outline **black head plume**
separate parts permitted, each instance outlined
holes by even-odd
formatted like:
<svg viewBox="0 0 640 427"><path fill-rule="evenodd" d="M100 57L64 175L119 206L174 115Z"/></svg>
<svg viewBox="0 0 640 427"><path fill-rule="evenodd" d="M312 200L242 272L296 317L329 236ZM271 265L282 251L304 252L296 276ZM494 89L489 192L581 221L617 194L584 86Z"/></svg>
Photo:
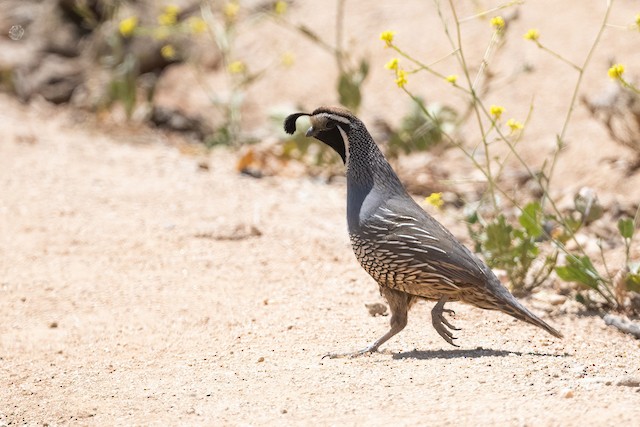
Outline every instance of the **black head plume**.
<svg viewBox="0 0 640 427"><path fill-rule="evenodd" d="M289 134L293 134L295 132L296 128L296 121L299 117L304 116L309 116L309 114L305 113L296 113L288 116L285 120L284 124L284 128L285 132Z"/></svg>

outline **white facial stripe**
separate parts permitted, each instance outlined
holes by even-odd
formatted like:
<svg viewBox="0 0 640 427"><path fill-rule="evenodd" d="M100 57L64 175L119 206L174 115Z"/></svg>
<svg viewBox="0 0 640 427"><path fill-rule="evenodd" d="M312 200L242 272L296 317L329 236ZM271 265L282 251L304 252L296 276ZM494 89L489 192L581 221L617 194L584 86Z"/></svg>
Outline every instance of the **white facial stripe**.
<svg viewBox="0 0 640 427"><path fill-rule="evenodd" d="M338 129L342 137L345 149L345 164L348 164L349 156L349 142L348 137L345 131L339 126L337 126Z"/></svg>
<svg viewBox="0 0 640 427"><path fill-rule="evenodd" d="M323 116L329 119L340 122L345 124L349 124L350 123L348 119L342 116L337 115L328 113L322 113L321 116Z"/></svg>

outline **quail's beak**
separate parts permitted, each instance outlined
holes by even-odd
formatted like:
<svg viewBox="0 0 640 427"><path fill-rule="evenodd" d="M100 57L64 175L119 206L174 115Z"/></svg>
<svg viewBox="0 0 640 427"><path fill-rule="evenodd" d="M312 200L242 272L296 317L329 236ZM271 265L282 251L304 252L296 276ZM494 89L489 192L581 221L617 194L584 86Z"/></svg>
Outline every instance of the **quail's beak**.
<svg viewBox="0 0 640 427"><path fill-rule="evenodd" d="M316 135L317 133L317 132L312 125L306 132L306 137L312 137Z"/></svg>

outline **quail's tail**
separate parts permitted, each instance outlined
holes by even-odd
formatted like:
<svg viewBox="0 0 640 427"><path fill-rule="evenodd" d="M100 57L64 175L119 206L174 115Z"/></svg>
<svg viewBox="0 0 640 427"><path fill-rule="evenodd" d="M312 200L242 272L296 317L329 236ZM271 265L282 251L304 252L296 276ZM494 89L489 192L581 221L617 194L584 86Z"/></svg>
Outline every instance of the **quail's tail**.
<svg viewBox="0 0 640 427"><path fill-rule="evenodd" d="M562 334L538 317L525 307L511 294L503 287L501 285L493 287L494 295L496 297L495 306L492 308L508 314L517 319L539 327L545 330L552 335L558 338L563 338ZM499 283L497 278L494 279Z"/></svg>
<svg viewBox="0 0 640 427"><path fill-rule="evenodd" d="M511 297L513 301L510 301L502 307L500 307L500 310L518 319L542 328L552 335L558 338L563 338L563 335L557 330L552 327L534 314L517 301L515 297Z"/></svg>

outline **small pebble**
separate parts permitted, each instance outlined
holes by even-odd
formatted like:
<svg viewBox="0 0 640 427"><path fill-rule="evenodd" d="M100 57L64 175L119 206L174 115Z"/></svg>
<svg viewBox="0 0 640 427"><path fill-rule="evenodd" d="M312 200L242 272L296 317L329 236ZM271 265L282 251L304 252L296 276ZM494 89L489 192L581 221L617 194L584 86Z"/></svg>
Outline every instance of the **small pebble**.
<svg viewBox="0 0 640 427"><path fill-rule="evenodd" d="M640 387L640 377L636 377L628 376L630 377L625 377L618 380L616 383L617 386L638 387Z"/></svg>
<svg viewBox="0 0 640 427"><path fill-rule="evenodd" d="M574 396L574 392L573 390L569 388L565 388L560 392L560 396L564 398L573 398Z"/></svg>
<svg viewBox="0 0 640 427"><path fill-rule="evenodd" d="M387 307L385 304L379 303L365 303L365 307L366 307L369 313L369 315L373 317L378 316L386 316L387 314Z"/></svg>
<svg viewBox="0 0 640 427"><path fill-rule="evenodd" d="M258 359L258 363L264 362L265 358L263 357L259 357Z"/></svg>
<svg viewBox="0 0 640 427"><path fill-rule="evenodd" d="M552 305L559 305L563 304L566 300L567 299L566 296L557 294L554 294L549 297L549 303Z"/></svg>

